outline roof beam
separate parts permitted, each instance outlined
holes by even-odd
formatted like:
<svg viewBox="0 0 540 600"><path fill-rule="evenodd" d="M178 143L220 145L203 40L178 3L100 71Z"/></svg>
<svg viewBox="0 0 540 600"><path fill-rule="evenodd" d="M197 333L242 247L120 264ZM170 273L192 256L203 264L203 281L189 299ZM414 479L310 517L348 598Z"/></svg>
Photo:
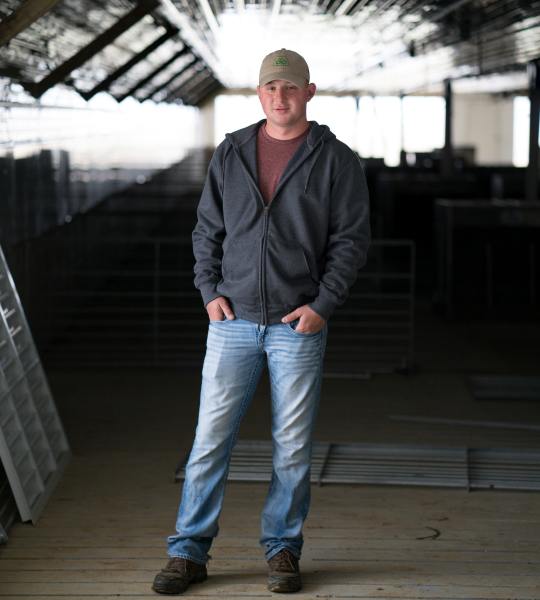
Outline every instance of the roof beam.
<svg viewBox="0 0 540 600"><path fill-rule="evenodd" d="M4 46L13 38L37 20L44 14L54 7L61 0L28 0L13 12L3 19L0 23L0 47Z"/></svg>
<svg viewBox="0 0 540 600"><path fill-rule="evenodd" d="M208 71L206 67L196 72L193 77L186 81L185 81L178 87L168 95L164 100L168 102L180 97L185 92L186 88L189 89L197 84L200 80L200 75L206 75Z"/></svg>
<svg viewBox="0 0 540 600"><path fill-rule="evenodd" d="M181 92L181 97L187 99L195 96L203 89L213 80L215 81L215 77L211 73L207 73L205 77L199 78L199 80L195 82L195 80L191 85L187 87L187 90Z"/></svg>
<svg viewBox="0 0 540 600"><path fill-rule="evenodd" d="M158 87L148 94L146 98L144 98L141 102L151 98L171 84L175 80L177 79L196 64L200 60L196 57L194 57L193 60L188 63L178 72L174 75L166 82Z"/></svg>
<svg viewBox="0 0 540 600"><path fill-rule="evenodd" d="M192 106L197 106L211 96L217 91L223 88L222 84L217 79L213 84L199 94L198 97L191 101Z"/></svg>
<svg viewBox="0 0 540 600"><path fill-rule="evenodd" d="M186 103L194 106L198 104L216 89L222 86L218 80L214 79L202 88L196 95L194 94L186 99Z"/></svg>
<svg viewBox="0 0 540 600"><path fill-rule="evenodd" d="M119 20L111 27L83 48L72 57L58 67L38 83L30 82L24 82L23 85L34 97L38 98L47 90L63 80L74 70L79 67L95 55L112 42L147 14L156 8L159 4L158 0L144 0L131 11Z"/></svg>
<svg viewBox="0 0 540 600"><path fill-rule="evenodd" d="M153 79L157 75L162 71L169 66L176 60L191 49L186 45L183 49L176 53L169 59L157 68L147 76L136 84L127 92L121 96L116 98L117 102L121 102L127 97L134 94L134 92L143 87Z"/></svg>
<svg viewBox="0 0 540 600"><path fill-rule="evenodd" d="M345 15L352 6L356 1L357 0L344 0L334 13L334 16L340 16Z"/></svg>
<svg viewBox="0 0 540 600"><path fill-rule="evenodd" d="M442 19L462 6L472 1L473 0L457 0L445 8L435 12L434 16L430 18L430 12L424 13L424 17L428 20L437 21Z"/></svg>
<svg viewBox="0 0 540 600"><path fill-rule="evenodd" d="M219 73L219 62L216 57L213 50L207 42L203 40L195 30L192 25L189 18L178 10L171 0L159 0L164 14L169 21L180 29L183 38L211 68L214 72Z"/></svg>
<svg viewBox="0 0 540 600"><path fill-rule="evenodd" d="M201 8L207 22L214 35L218 34L219 28L219 24L215 15L212 9L208 0L197 0Z"/></svg>
<svg viewBox="0 0 540 600"><path fill-rule="evenodd" d="M167 95L164 99L165 102L169 102L175 99L176 97L177 92L185 86L186 82L189 78L188 78L182 81L178 86L174 88L174 90ZM196 76L199 72L200 71L196 71L195 75L190 75L190 77Z"/></svg>
<svg viewBox="0 0 540 600"><path fill-rule="evenodd" d="M88 100L98 93L104 91L108 91L112 83L149 55L165 42L178 33L177 28L169 28L167 32L148 46L138 54L134 56L128 61L111 74L104 80L98 84L89 92L79 92L82 97L86 100Z"/></svg>

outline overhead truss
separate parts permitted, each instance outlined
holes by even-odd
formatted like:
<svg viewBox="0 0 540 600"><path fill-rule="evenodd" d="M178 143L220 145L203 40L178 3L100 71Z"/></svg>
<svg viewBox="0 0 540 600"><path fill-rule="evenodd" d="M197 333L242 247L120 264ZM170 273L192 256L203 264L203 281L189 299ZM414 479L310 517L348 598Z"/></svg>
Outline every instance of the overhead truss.
<svg viewBox="0 0 540 600"><path fill-rule="evenodd" d="M167 0L132 0L133 8L71 57L66 58L51 70L40 81L30 80L24 69L18 66L0 63L0 75L10 78L20 83L33 96L38 99L48 90L60 82L73 86L86 101L103 91L109 92L114 84L136 66L145 62L152 66L143 77L133 83L128 81L127 92L113 94L119 102L151 83L153 79L183 55L191 52L193 59L186 64L180 65L179 70L170 77L165 84L160 83L140 101L155 97L157 93L176 81L191 68L195 68L197 73L203 69L210 70L207 62L186 38L192 38L194 33L192 26L186 21L180 32L177 21L178 9L171 12L175 18L172 23L164 10ZM81 89L77 79L72 77L73 73L95 56L117 40L120 36L152 12L153 19L146 23L165 27L165 32L122 64L110 69L106 77L94 85L90 90ZM33 24L48 11L58 4L61 0L28 0L0 22L0 47L8 43ZM182 49L165 60L157 60L151 56L166 43L176 38L182 41ZM209 24L209 30L215 31L219 26L212 10L211 3L207 0L202 10ZM208 47L200 48L202 40L199 36L194 43L206 56ZM16 48L27 45L28 33L26 39L17 42ZM167 50L160 50L160 57L167 56ZM65 15L61 12L55 15L56 19ZM137 71L145 71L144 66ZM186 83L185 77L181 82ZM161 12L154 12L159 8Z"/></svg>

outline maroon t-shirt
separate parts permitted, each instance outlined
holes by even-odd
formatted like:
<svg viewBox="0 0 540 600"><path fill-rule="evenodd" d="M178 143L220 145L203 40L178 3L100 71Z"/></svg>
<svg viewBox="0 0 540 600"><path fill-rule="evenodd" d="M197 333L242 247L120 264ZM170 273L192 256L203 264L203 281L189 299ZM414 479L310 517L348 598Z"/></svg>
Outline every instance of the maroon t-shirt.
<svg viewBox="0 0 540 600"><path fill-rule="evenodd" d="M259 127L257 139L257 162L259 187L265 203L267 206L274 193L283 172L287 164L299 146L308 136L311 128L311 124L301 135L289 140L279 140L271 137L266 133L265 122Z"/></svg>

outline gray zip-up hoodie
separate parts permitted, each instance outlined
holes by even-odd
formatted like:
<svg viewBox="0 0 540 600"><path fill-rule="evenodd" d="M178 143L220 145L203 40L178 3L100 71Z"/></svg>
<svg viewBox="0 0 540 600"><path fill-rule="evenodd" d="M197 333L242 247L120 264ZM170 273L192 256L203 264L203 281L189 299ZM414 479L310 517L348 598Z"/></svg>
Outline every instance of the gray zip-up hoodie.
<svg viewBox="0 0 540 600"><path fill-rule="evenodd" d="M221 295L227 298L236 317L266 325L280 323L283 317L305 303L327 321L336 306L344 302L358 271L365 263L370 239L368 189L358 157L325 126L312 121L311 131L290 159L267 208L259 190L256 153L257 131L264 120L226 136L213 155L198 210L198 222L193 233L195 284L202 294L204 305Z"/></svg>

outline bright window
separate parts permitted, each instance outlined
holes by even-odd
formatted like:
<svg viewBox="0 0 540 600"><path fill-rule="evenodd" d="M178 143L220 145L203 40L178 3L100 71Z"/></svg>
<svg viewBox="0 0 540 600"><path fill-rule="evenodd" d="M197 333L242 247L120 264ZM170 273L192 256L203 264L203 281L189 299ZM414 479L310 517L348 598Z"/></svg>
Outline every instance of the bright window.
<svg viewBox="0 0 540 600"><path fill-rule="evenodd" d="M524 96L517 96L514 100L513 123L513 164L517 167L524 167L528 166L529 138L530 106L530 99Z"/></svg>

